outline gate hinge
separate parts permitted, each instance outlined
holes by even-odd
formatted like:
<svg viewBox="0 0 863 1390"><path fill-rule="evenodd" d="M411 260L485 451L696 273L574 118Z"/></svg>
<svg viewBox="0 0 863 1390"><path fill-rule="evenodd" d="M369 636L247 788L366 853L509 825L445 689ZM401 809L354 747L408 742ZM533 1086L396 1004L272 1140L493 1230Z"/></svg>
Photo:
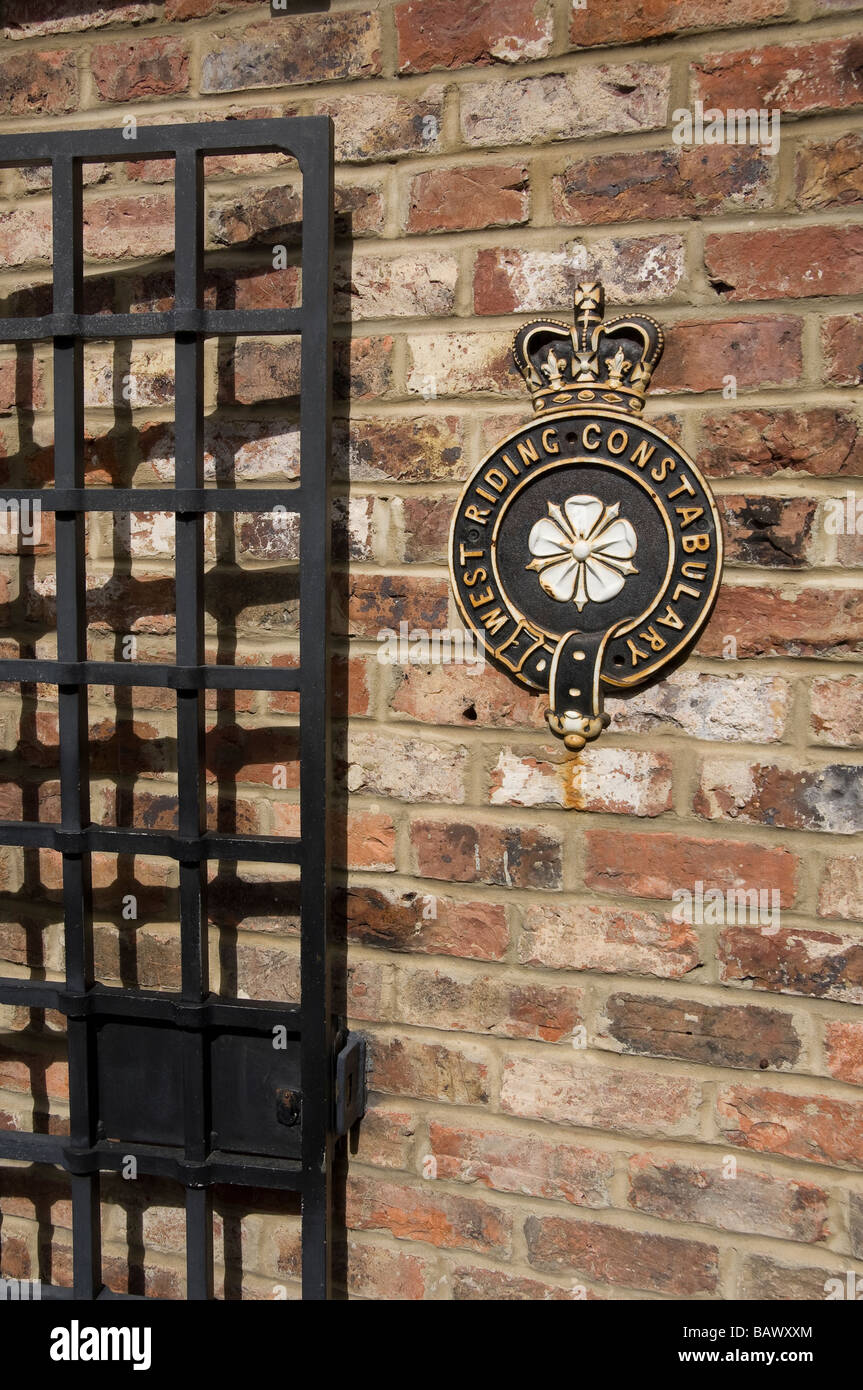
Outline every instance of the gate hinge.
<svg viewBox="0 0 863 1390"><path fill-rule="evenodd" d="M360 1033L346 1032L336 1056L335 1100L335 1130L338 1137L346 1135L353 1125L365 1114L367 1094L366 1079L366 1039Z"/></svg>

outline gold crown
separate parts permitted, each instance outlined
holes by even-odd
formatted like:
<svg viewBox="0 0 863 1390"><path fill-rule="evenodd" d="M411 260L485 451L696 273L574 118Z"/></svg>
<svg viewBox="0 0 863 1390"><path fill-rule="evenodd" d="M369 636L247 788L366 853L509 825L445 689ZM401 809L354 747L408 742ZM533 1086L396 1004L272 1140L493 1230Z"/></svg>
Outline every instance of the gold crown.
<svg viewBox="0 0 863 1390"><path fill-rule="evenodd" d="M659 323L644 316L619 317L603 324L604 292L600 282L577 284L574 297L574 328L556 320L538 320L524 326L514 335L513 356L531 391L535 412L567 405L603 404L636 414L642 410L650 379L663 351L664 337Z"/></svg>

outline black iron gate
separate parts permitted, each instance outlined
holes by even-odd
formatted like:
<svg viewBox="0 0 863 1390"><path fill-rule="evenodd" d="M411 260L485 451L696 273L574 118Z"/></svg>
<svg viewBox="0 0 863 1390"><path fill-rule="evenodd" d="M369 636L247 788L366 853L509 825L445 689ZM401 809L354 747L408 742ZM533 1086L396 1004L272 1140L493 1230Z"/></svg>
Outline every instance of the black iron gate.
<svg viewBox="0 0 863 1390"><path fill-rule="evenodd" d="M52 313L0 320L0 341L54 340L55 475L53 488L6 490L9 499L30 500L56 515L57 660L0 660L0 681L54 683L59 699L61 823L0 821L0 844L55 849L62 854L66 982L0 978L0 1002L61 1011L67 1019L70 1104L69 1136L0 1131L0 1158L63 1166L70 1176L73 1207L73 1288L43 1287L43 1297L114 1298L101 1282L100 1175L134 1158L138 1171L181 1182L186 1196L187 1298L213 1298L212 1185L218 1183L295 1191L302 1198L302 1296L323 1299L331 1293L333 1145L362 1110L364 1091L362 1041L345 1035L333 1012L328 934L328 649L329 464L333 186L331 121L319 117L138 128L133 147L121 130L67 131L0 138L0 167L50 164L52 172L54 268ZM265 150L293 155L302 174L302 307L244 311L203 308L203 156ZM278 506L300 515L300 669L205 664L203 611L205 513L267 512ZM204 487L203 386L204 338L223 334L296 334L301 339L300 484L283 488ZM175 302L170 313L83 314L82 163L143 156L175 160ZM203 793L204 691L213 689L299 692L300 837L215 834L207 829ZM175 474L173 488L84 487L83 342L167 335L175 341ZM176 651L174 665L87 660L84 521L86 512L172 511L175 515ZM299 865L301 925L301 1003L285 1005L220 997L210 992L207 961L206 866L213 859ZM90 821L87 685L97 683L173 688L177 699L178 820L176 833L97 826ZM94 981L90 858L93 851L168 856L179 862L181 992L103 987Z"/></svg>

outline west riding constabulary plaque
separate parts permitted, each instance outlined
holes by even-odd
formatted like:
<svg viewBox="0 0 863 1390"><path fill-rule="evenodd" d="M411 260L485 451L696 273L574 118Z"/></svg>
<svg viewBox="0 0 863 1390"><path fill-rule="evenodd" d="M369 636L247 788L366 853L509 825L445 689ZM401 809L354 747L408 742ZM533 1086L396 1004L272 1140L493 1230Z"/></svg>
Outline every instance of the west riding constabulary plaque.
<svg viewBox="0 0 863 1390"><path fill-rule="evenodd" d="M516 333L512 352L532 394L535 418L508 436L483 460L463 489L451 525L449 559L452 582L462 617L492 660L528 689L549 693L548 724L571 751L598 737L610 721L602 706L605 692L624 694L656 682L684 659L710 616L722 571L722 532L713 496L692 460L662 432L640 418L647 389L665 344L660 324L645 316L621 316L603 323L604 297L600 283L583 283L576 288L574 328L555 320L532 321Z"/></svg>

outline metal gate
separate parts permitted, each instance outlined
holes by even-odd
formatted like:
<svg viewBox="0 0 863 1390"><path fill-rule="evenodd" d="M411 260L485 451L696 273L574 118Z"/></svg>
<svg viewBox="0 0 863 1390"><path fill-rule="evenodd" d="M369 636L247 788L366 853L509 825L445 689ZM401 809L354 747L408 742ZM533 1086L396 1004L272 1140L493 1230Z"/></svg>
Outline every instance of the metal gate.
<svg viewBox="0 0 863 1390"><path fill-rule="evenodd" d="M121 130L65 131L0 138L0 166L52 165L54 266L51 314L0 320L0 342L53 339L55 470L54 489L7 489L9 498L29 499L56 515L57 659L0 660L0 681L52 683L59 691L61 823L0 821L0 845L53 848L62 854L66 982L0 978L0 1002L61 1011L67 1019L70 1126L69 1136L0 1131L0 1158L63 1166L69 1175L73 1207L73 1288L43 1287L43 1297L86 1299L114 1297L101 1283L100 1171L118 1171L131 1155L139 1172L174 1179L185 1188L187 1298L213 1298L212 1184L217 1183L296 1191L302 1200L302 1296L321 1299L331 1294L333 1147L364 1107L363 1040L347 1036L333 1012L328 931L328 595L333 183L332 125L325 117L138 128L133 147ZM289 310L220 310L203 308L204 155L275 150L296 158L303 179L302 307ZM278 505L300 515L300 669L205 664L203 608L205 513L268 512ZM287 488L204 487L203 390L204 338L224 334L296 334L301 340L300 484ZM175 160L175 302L171 312L83 314L82 162L143 156ZM215 689L299 692L300 837L215 834L207 829L204 802L204 691ZM175 342L175 472L173 488L84 487L83 345L86 340L170 336ZM176 649L174 665L87 660L85 594L85 513L171 510L175 515ZM301 1003L279 1004L227 998L210 993L207 958L206 861L218 859L299 865L301 925ZM177 694L177 833L96 826L90 820L87 685L98 683L172 688ZM107 987L94 982L90 856L94 851L173 857L179 864L181 987L179 993Z"/></svg>

